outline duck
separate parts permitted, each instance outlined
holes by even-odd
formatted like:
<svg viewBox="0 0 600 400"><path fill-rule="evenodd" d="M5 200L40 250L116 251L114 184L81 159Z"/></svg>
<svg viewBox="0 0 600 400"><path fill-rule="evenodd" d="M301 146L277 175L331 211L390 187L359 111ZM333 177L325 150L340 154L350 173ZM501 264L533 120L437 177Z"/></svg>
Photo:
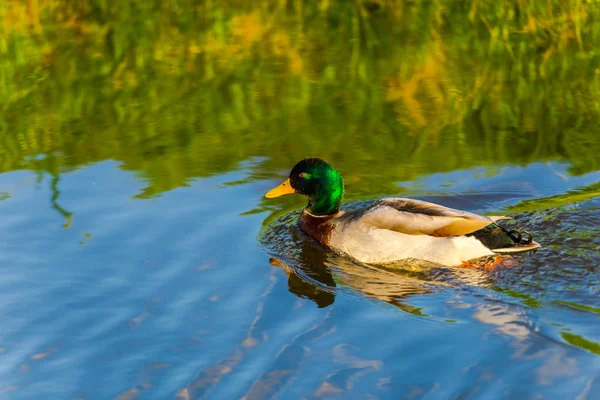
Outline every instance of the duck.
<svg viewBox="0 0 600 400"><path fill-rule="evenodd" d="M309 236L328 248L363 263L385 265L411 259L425 261L446 266L464 266L477 259L481 259L500 254L526 252L541 247L527 231L508 230L501 226L498 221L512 218L505 216L484 216L417 199L394 197L387 197L374 201L363 207L344 212L341 208L344 192L344 181L340 173L328 162L320 158L304 158L292 168L287 179L263 195L269 199L289 194L299 194L308 198L308 203L301 213L298 222L299 228Z"/></svg>

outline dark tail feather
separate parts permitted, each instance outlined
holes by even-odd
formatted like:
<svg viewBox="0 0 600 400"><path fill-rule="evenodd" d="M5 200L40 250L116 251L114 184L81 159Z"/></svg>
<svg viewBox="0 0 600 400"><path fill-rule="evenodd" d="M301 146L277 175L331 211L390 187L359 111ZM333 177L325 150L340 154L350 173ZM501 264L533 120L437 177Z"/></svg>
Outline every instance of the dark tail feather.
<svg viewBox="0 0 600 400"><path fill-rule="evenodd" d="M473 236L494 252L520 252L532 250L541 247L539 244L533 241L533 236L528 232L515 229L509 231L496 223L494 223L467 236Z"/></svg>

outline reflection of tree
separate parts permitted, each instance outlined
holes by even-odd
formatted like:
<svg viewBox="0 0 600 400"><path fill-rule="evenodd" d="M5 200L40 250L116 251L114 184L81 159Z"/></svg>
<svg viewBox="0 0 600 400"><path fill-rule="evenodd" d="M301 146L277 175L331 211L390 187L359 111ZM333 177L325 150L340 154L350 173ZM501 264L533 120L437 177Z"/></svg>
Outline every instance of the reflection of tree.
<svg viewBox="0 0 600 400"><path fill-rule="evenodd" d="M58 204L58 200L60 193L58 188L58 184L60 180L60 176L57 172L52 175L51 189L52 193L51 201L52 207L57 211L65 218L65 222L63 225L64 229L70 227L72 220L72 213L68 211L63 208Z"/></svg>
<svg viewBox="0 0 600 400"><path fill-rule="evenodd" d="M60 170L109 159L117 160L124 169L135 171L148 183L139 197L152 196L187 184L190 179L230 171L254 156L269 156L254 168L253 177L287 168L309 153L327 158L343 171L348 184L370 193L396 190L394 182L411 180L419 175L473 167L567 159L575 175L599 169L597 135L599 110L595 83L596 51L600 35L592 34L600 8L581 2L558 7L518 3L519 17L511 18L514 2L483 2L475 9L443 5L434 9L417 5L397 14L393 2L382 1L378 11L369 11L362 2L327 2L326 8L313 1L299 9L250 5L234 2L199 2L191 13L186 1L150 2L148 7L97 6L98 1L51 0L33 18L24 1L0 2L0 14L12 15L0 29L9 45L0 66L3 78L0 88L0 141L4 150L0 160L3 171L34 167L27 158L55 152ZM560 21L573 21L578 28L577 40L561 41L572 36L572 24ZM488 34L493 32L520 32L504 39ZM443 23L458 27L440 38ZM545 29L530 29L532 21L544 22Z"/></svg>

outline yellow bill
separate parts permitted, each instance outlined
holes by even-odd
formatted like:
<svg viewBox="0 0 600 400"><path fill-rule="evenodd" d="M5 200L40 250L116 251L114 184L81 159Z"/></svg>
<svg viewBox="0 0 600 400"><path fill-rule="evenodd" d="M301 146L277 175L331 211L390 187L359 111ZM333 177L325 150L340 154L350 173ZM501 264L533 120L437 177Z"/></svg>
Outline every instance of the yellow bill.
<svg viewBox="0 0 600 400"><path fill-rule="evenodd" d="M282 183L278 186L268 191L265 195L266 198L274 198L287 194L291 194L295 193L295 191L292 187L289 178Z"/></svg>

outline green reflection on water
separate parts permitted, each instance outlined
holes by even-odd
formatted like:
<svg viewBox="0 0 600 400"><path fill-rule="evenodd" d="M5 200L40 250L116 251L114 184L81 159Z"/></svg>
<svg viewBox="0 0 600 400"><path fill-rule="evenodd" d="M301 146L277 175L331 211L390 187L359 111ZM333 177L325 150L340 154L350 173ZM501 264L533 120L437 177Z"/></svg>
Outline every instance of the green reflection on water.
<svg viewBox="0 0 600 400"><path fill-rule="evenodd" d="M600 196L600 183L595 183L588 186L569 191L568 193L542 198L522 201L515 205L514 206L506 207L507 211L513 213L536 210L544 208L558 208L577 203L596 197Z"/></svg>
<svg viewBox="0 0 600 400"><path fill-rule="evenodd" d="M600 343L595 342L587 339L579 335L568 333L562 332L561 335L563 339L567 342L572 345L589 351L596 354L600 354Z"/></svg>
<svg viewBox="0 0 600 400"><path fill-rule="evenodd" d="M191 178L211 175L236 168L240 162L254 156L269 156L254 172L287 168L307 154L327 158L343 171L354 194L397 190L393 182L410 180L422 174L498 164L526 164L534 161L567 160L573 175L600 169L598 119L600 112L600 25L600 5L596 2L465 2L372 0L351 2L314 1L309 3L289 1L240 2L234 1L130 1L117 4L99 0L68 1L60 0L6 1L0 5L0 109L1 171L27 168L56 173L109 158L122 162L122 168L138 172L148 183L138 197L148 197L187 184ZM37 154L56 154L50 159L32 160Z"/></svg>
<svg viewBox="0 0 600 400"><path fill-rule="evenodd" d="M541 306L540 301L531 295L510 288L495 286L490 287L495 291L505 294L510 297L521 300L522 304L532 308L540 308Z"/></svg>
<svg viewBox="0 0 600 400"><path fill-rule="evenodd" d="M576 308L582 310L600 314L600 308L577 303L569 301L557 300L557 303Z"/></svg>

